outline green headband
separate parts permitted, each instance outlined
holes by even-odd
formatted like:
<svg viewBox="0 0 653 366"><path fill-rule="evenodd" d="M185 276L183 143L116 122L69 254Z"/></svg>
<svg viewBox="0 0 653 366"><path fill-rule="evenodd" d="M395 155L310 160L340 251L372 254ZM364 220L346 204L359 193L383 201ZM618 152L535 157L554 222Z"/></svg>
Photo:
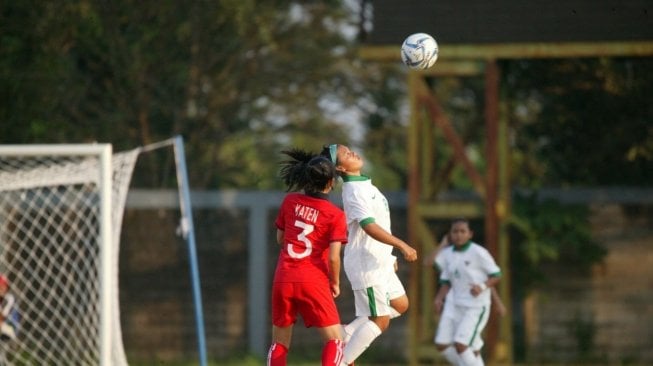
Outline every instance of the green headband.
<svg viewBox="0 0 653 366"><path fill-rule="evenodd" d="M336 144L330 144L329 147L330 158L333 164L336 165L337 165L337 151L338 145Z"/></svg>

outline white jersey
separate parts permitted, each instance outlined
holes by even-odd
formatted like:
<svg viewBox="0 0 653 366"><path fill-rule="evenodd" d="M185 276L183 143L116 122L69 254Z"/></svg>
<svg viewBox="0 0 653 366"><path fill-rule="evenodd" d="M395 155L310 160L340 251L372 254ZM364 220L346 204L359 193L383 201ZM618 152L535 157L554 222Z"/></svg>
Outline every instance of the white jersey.
<svg viewBox="0 0 653 366"><path fill-rule="evenodd" d="M396 259L392 254L393 247L387 244L378 241L366 234L362 227L367 224L374 222L390 233L390 214L388 202L384 195L372 183L370 178L365 176L345 176L342 191L343 204L349 232L348 244L344 248L344 268L353 290L359 290L374 286L387 277L388 271L393 272Z"/></svg>
<svg viewBox="0 0 653 366"><path fill-rule="evenodd" d="M489 290L484 291L478 296L474 297L470 291L472 285L484 283L489 277L501 276L501 272L498 266L489 252L481 246L470 241L459 248L452 245L442 250L436 259L436 264L441 268L440 281L444 283L448 283L451 287L449 299L453 299L453 304L461 306L474 307L488 306L491 302L491 294Z"/></svg>
<svg viewBox="0 0 653 366"><path fill-rule="evenodd" d="M8 319L9 318L11 313L14 308L15 302L15 297L10 293L6 293L0 302L0 313L4 319Z"/></svg>

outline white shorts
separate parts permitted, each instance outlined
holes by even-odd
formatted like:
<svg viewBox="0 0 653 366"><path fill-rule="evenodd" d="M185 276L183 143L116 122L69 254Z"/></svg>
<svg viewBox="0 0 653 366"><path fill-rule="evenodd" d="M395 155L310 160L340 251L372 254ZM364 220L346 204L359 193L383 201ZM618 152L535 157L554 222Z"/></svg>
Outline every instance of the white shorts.
<svg viewBox="0 0 653 366"><path fill-rule="evenodd" d="M397 274L393 272L388 274L387 279L379 284L363 289L353 291L357 317L364 316L390 316L394 317L398 314L390 305L390 301L406 294L405 290Z"/></svg>
<svg viewBox="0 0 653 366"><path fill-rule="evenodd" d="M434 339L434 343L443 345L447 344L458 343L464 344L470 347L475 351L480 351L484 343L480 334L484 329L489 319L490 310L489 306L479 307L470 307L456 306L452 304L447 305L445 302L445 307L440 318Z"/></svg>

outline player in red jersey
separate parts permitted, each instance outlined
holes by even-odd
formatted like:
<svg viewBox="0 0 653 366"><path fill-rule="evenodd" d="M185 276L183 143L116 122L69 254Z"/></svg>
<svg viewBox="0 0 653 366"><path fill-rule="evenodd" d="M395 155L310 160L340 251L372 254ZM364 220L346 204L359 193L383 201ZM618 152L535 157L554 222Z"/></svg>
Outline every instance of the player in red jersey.
<svg viewBox="0 0 653 366"><path fill-rule="evenodd" d="M340 319L334 300L340 293L340 273L341 261L340 257L341 245L347 243L347 229L344 212L328 200L328 194L334 186L337 176L335 166L326 158L310 154L301 150L282 151L292 159L283 162L280 174L289 191L301 191L288 193L282 203L275 224L277 228L277 241L281 247L272 287L272 343L268 353L267 366L285 366L292 335L293 326L297 319L298 314L302 316L306 327L316 327L325 342L322 352L322 365L334 366L339 364L342 358L342 341Z"/></svg>

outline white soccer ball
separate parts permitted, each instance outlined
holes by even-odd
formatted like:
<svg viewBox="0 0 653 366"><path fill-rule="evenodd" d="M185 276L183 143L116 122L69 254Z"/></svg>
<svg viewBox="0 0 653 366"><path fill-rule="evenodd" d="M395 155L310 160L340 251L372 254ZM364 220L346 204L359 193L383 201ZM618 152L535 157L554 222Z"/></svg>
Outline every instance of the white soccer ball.
<svg viewBox="0 0 653 366"><path fill-rule="evenodd" d="M401 57L404 64L413 69L427 69L434 65L438 57L438 45L435 39L431 35L424 33L415 33L407 37L404 41L401 47Z"/></svg>

